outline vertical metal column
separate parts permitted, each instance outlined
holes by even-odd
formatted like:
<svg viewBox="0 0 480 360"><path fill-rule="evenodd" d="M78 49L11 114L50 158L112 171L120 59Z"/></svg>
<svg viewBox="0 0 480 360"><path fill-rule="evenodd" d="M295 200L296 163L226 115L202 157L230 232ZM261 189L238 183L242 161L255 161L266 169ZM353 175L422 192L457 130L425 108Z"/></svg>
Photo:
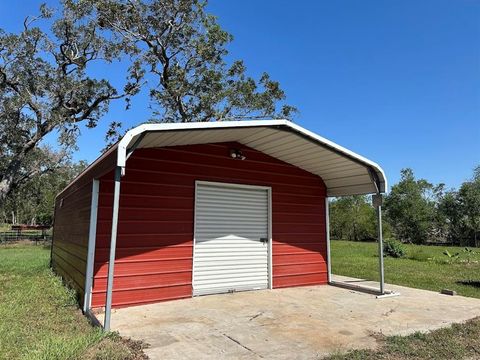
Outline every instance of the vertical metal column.
<svg viewBox="0 0 480 360"><path fill-rule="evenodd" d="M383 242L382 219L382 209L380 204L378 207L377 205L377 220L378 242L378 250L379 262L380 284L380 291L381 295L385 295L384 276L384 269L383 246Z"/></svg>
<svg viewBox="0 0 480 360"><path fill-rule="evenodd" d="M106 296L106 306L105 311L104 330L109 332L110 328L111 312L112 300L112 296L114 273L114 266L116 246L118 221L119 205L120 192L121 168L117 166L115 172L115 180L113 200L112 225L111 232L110 253L108 269L107 291Z"/></svg>
<svg viewBox="0 0 480 360"><path fill-rule="evenodd" d="M94 179L92 185L92 193L90 213L89 238L88 242L87 255L86 273L85 282L85 292L83 308L84 313L90 308L91 304L91 299L93 279L94 259L96 243L97 215L98 211L99 179Z"/></svg>
<svg viewBox="0 0 480 360"><path fill-rule="evenodd" d="M331 257L330 230L330 226L329 205L329 198L325 196L325 221L326 237L327 259L327 277L328 283L331 283L332 279L331 268Z"/></svg>

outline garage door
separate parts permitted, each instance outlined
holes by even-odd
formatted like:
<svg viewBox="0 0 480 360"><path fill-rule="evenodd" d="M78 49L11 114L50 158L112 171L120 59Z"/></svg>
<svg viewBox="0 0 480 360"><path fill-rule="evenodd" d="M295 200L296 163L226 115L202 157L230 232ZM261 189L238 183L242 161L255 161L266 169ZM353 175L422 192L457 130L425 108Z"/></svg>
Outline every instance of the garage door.
<svg viewBox="0 0 480 360"><path fill-rule="evenodd" d="M195 220L195 240L193 270L193 294L198 295L258 289L264 289L268 287L268 261L269 247L268 240L269 236L268 215L269 210L268 189L257 187L233 186L229 184L197 182L196 193Z"/></svg>

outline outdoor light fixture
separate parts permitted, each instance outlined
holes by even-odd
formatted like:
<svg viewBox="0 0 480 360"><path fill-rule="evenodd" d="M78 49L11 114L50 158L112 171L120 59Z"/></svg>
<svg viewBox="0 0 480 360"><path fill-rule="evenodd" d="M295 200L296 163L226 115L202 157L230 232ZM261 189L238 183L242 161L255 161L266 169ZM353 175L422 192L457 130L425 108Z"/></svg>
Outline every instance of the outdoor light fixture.
<svg viewBox="0 0 480 360"><path fill-rule="evenodd" d="M231 149L230 151L230 155L233 159L240 160L245 160L246 158L246 156L244 156L241 150L237 149Z"/></svg>

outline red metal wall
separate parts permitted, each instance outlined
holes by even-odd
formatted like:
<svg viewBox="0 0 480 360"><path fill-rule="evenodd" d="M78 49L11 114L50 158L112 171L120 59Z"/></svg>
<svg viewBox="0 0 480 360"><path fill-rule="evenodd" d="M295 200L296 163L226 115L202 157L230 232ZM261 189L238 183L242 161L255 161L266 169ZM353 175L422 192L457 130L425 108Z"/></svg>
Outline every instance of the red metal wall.
<svg viewBox="0 0 480 360"><path fill-rule="evenodd" d="M113 305L117 307L192 296L192 265L195 180L200 180L272 186L273 284L274 288L327 283L326 267L325 218L324 199L326 194L324 183L319 177L259 152L236 143L223 143L136 150L127 163L126 175L122 178L113 299ZM104 306L112 211L113 171L101 177L95 263L95 272L92 307ZM229 154L231 148L240 148L248 159L243 161L233 160Z"/></svg>
<svg viewBox="0 0 480 360"><path fill-rule="evenodd" d="M55 212L54 235L52 253L52 266L56 273L63 277L67 283L73 287L79 294L80 299L83 299L84 292L86 263L88 239L91 195L92 184L86 184L63 197L57 199L55 207Z"/></svg>
<svg viewBox="0 0 480 360"><path fill-rule="evenodd" d="M116 152L112 152L99 159L96 164L88 169L73 183L59 194L55 201L55 211L53 232L52 255L51 263L54 270L58 275L62 276L64 280L76 290L79 296L79 300L83 304L85 280L87 252L89 229L92 186L93 179L98 177L109 171L114 167L116 158Z"/></svg>

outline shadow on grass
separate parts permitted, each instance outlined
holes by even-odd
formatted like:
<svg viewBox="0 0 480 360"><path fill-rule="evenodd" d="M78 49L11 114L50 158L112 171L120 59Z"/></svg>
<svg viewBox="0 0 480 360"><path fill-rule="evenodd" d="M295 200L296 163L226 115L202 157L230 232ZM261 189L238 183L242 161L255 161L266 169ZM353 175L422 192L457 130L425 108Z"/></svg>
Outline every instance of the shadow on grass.
<svg viewBox="0 0 480 360"><path fill-rule="evenodd" d="M458 281L455 283L462 285L470 286L476 288L480 288L480 281L470 280L464 280L462 281Z"/></svg>

